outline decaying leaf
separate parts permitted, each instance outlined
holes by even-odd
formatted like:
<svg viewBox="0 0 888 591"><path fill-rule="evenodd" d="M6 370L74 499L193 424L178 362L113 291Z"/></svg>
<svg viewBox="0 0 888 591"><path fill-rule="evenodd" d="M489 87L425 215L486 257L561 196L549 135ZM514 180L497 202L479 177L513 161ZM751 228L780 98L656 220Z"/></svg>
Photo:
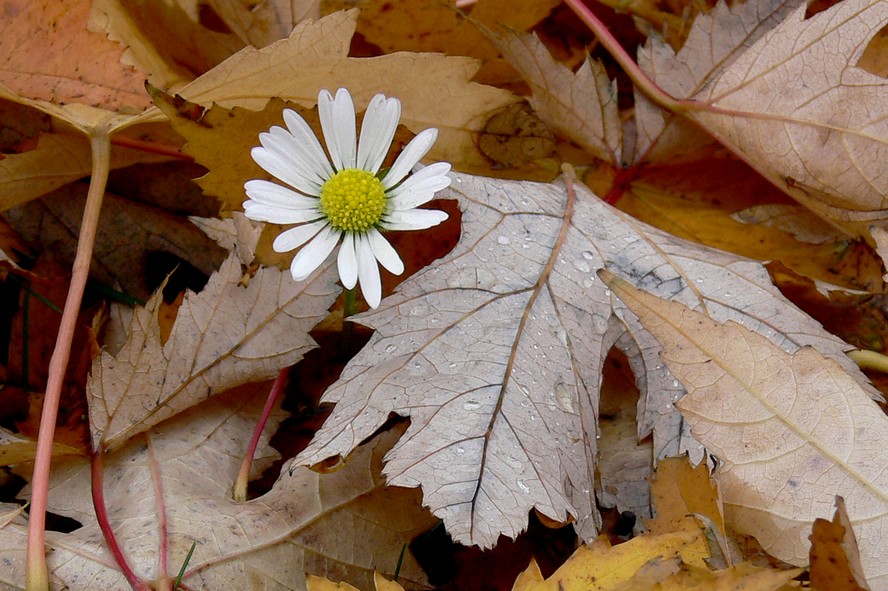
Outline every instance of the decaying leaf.
<svg viewBox="0 0 888 591"><path fill-rule="evenodd" d="M214 394L244 383L271 378L300 359L305 352L317 346L307 332L323 318L338 293L334 285L336 271L329 264L305 282L294 282L289 273L275 268L261 268L245 287L242 283L243 274L237 256L232 253L199 294L187 293L168 340L162 342L157 316L162 294L155 294L145 308L137 309L130 325L126 344L113 356L106 351L94 363L88 386L93 444L96 448L115 448L136 434L188 408Z"/></svg>
<svg viewBox="0 0 888 591"><path fill-rule="evenodd" d="M125 200L108 192L104 198L101 219L94 245L91 277L109 286L116 286L130 296L144 300L150 296L151 289L148 285L149 252L165 252L187 261L208 277L225 259L226 251L216 247L207 237L186 220L149 206ZM4 215L30 243L43 245L46 250L54 252L59 261L70 265L74 261L88 186L84 183L68 185L23 206L9 211Z"/></svg>
<svg viewBox="0 0 888 591"><path fill-rule="evenodd" d="M35 440L27 438L6 429L0 427L0 465L5 466L29 462L33 462L37 444ZM53 445L53 458L57 459L68 456L83 456L82 450L56 441Z"/></svg>
<svg viewBox="0 0 888 591"><path fill-rule="evenodd" d="M335 583L325 578L313 576L307 577L307 591L359 591L359 589L345 582ZM404 591L404 588L396 582L387 580L378 573L374 573L374 587L375 591Z"/></svg>
<svg viewBox="0 0 888 591"><path fill-rule="evenodd" d="M379 476L379 463L398 431L385 434L362 447L348 464L333 474L319 475L307 469L284 471L270 493L245 503L230 499L230 487L263 404L268 383L227 392L156 427L104 458L104 489L110 524L139 577L169 585L193 543L196 547L182 583L193 589L304 589L305 571L336 576L368 588L374 569L392 573L403 545L434 521L421 510L415 492L385 488ZM89 460L81 459L58 463L50 488L50 510L78 520L84 525L73 533L50 535L49 569L72 589L126 590L131 588L110 559L95 519L91 497ZM26 528L21 517L0 530L0 546L16 550L5 552L0 571L0 580L23 562ZM413 586L424 587L424 575L408 553L400 570L401 578ZM266 435L253 467L257 475L277 455L267 444ZM274 427L283 415L277 410L271 419ZM22 586L20 578L11 584Z"/></svg>
<svg viewBox="0 0 888 591"><path fill-rule="evenodd" d="M439 128L438 138L429 155L430 159L447 161L459 166L487 168L487 161L475 148L474 135L482 129L489 114L517 101L518 97L508 92L469 81L479 66L478 60L464 57L402 52L370 59L348 57L349 45L355 30L357 10L334 13L315 22L307 21L296 27L289 38L274 43L260 50L248 47L178 91L180 95L193 102L208 106L214 103L226 108L237 106L253 110L262 110L273 96L309 108L314 106L320 89L348 88L359 111L366 106L373 95L380 92L399 98L402 104L401 123L415 133L430 127ZM246 159L248 153L238 146Z"/></svg>
<svg viewBox="0 0 888 591"><path fill-rule="evenodd" d="M805 206L854 235L867 235L867 224L888 217L888 175L883 164L888 158L888 102L884 101L888 80L856 66L871 38L888 22L888 3L854 0L840 3L807 19L803 4L730 63L706 87L692 95L706 107L687 114L747 162Z"/></svg>
<svg viewBox="0 0 888 591"><path fill-rule="evenodd" d="M454 174L452 187L440 195L458 199L463 213L463 235L453 252L408 280L374 312L354 317L376 331L367 346L354 358L322 399L337 406L297 463L314 464L332 456L345 455L395 413L411 418L411 427L387 457L385 473L392 485L424 488L424 500L456 540L490 547L502 533L513 537L526 526L527 512L533 507L550 518L563 521L571 514L582 537L594 539L598 522L593 499L600 372L606 355L615 344L626 352L641 391L638 436L653 434L655 458L691 450L698 461L702 454L673 405L684 391L659 358L657 340L632 318L595 275L595 270L608 266L658 294L704 308L716 318L741 321L789 351L814 344L865 383L865 379L843 352L850 348L782 298L761 266L753 262L670 237L617 211L579 185L575 193L564 185L503 181Z"/></svg>
<svg viewBox="0 0 888 591"><path fill-rule="evenodd" d="M546 47L536 36L524 33L510 32L492 38L509 63L518 70L531 87L532 93L531 104L543 120L564 137L573 141L593 155L615 165L621 165L622 135L622 123L619 117L616 92L616 83L609 80L600 62L587 59L576 73L554 60Z"/></svg>
<svg viewBox="0 0 888 591"><path fill-rule="evenodd" d="M623 588L651 563L675 563L660 571L663 579L676 570L679 563L685 563L699 567L705 567L704 560L708 555L702 532L696 526L678 531L655 535L651 534L639 536L623 544L612 546L604 539L597 540L591 544L582 546L548 579L543 578L536 563L532 562L526 571L519 576L513 587L513 591L578 591L582 590L613 591Z"/></svg>
<svg viewBox="0 0 888 591"><path fill-rule="evenodd" d="M719 461L718 479L724 502L726 520L737 530L755 536L769 554L792 564L806 565L809 553L809 533L816 517L829 517L836 494L846 498L849 518L859 542L864 573L874 589L888 589L888 566L883 559L885 532L888 528L888 473L885 469L883 444L888 438L888 419L857 381L836 362L809 346L790 353L734 321L722 324L678 302L668 302L637 288L611 273L602 271L602 277L661 344L663 361L688 389L688 394L677 403L695 435Z"/></svg>
<svg viewBox="0 0 888 591"><path fill-rule="evenodd" d="M675 531L678 523L686 516L690 514L704 517L724 537L726 533L721 500L716 484L711 480L708 466L702 462L695 467L691 466L686 456L665 458L658 463L655 479L651 483L651 494L656 516L647 524L651 533L662 533L668 531Z"/></svg>
<svg viewBox="0 0 888 591"><path fill-rule="evenodd" d="M135 65L153 84L167 88L180 87L213 67L243 47L243 42L234 35L211 30L192 19L181 2L130 2L126 0L97 0L92 3L90 22L92 30L103 33L126 48L123 59L128 63Z"/></svg>
<svg viewBox="0 0 888 591"><path fill-rule="evenodd" d="M233 212L231 219L189 217L190 221L225 249L236 253L242 265L248 265L253 262L257 245L262 232L262 224L250 221L242 212Z"/></svg>
<svg viewBox="0 0 888 591"><path fill-rule="evenodd" d="M73 102L114 111L137 113L151 105L144 91L142 75L131 67L120 63L122 50L102 34L89 31L87 25L91 4L85 0L76 0L69 2L32 2L25 0L12 0L4 3L4 18L0 20L0 85L24 97L60 105ZM80 55L83 59L71 59Z"/></svg>
<svg viewBox="0 0 888 591"><path fill-rule="evenodd" d="M735 220L748 224L762 225L775 228L790 233L799 241L814 244L820 244L828 242L835 242L841 238L842 234L833 226L815 216L808 210L798 205L784 204L774 204L756 206L739 211L731 216Z"/></svg>
<svg viewBox="0 0 888 591"><path fill-rule="evenodd" d="M35 148L20 153L7 155L0 160L0 211L4 211L32 200L66 184L89 175L92 167L89 139L83 135L59 134L42 134ZM139 162L153 162L167 160L167 156L159 156L124 148L116 147L112 149L110 169L117 169Z"/></svg>
<svg viewBox="0 0 888 591"><path fill-rule="evenodd" d="M799 0L754 0L729 6L724 3L718 3L711 13L698 15L684 45L678 53L656 36L651 36L647 44L638 52L638 64L661 88L674 97L685 98L702 91L730 64L752 47L756 42L785 19L788 14L803 3ZM695 126L656 107L641 92L635 91L635 102L637 138L635 148L636 161L656 162L693 152L711 141L710 137Z"/></svg>
<svg viewBox="0 0 888 591"><path fill-rule="evenodd" d="M810 565L810 575L811 587L816 591L868 591L860 561L859 547L842 497L836 497L836 511L832 521L818 517L814 522L811 536Z"/></svg>

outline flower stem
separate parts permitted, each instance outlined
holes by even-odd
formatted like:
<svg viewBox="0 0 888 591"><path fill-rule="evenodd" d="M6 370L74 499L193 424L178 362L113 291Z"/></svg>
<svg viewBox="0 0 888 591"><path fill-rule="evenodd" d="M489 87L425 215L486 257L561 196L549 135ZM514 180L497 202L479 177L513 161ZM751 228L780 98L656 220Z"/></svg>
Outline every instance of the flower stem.
<svg viewBox="0 0 888 591"><path fill-rule="evenodd" d="M350 316L355 314L356 308L356 288L345 290L344 309L343 314L344 318L348 318Z"/></svg>
<svg viewBox="0 0 888 591"><path fill-rule="evenodd" d="M61 391L70 355L76 324L89 271L100 212L109 171L110 159L110 139L106 126L99 126L91 133L92 172L70 284L54 350L49 363L48 377L41 415L32 481L32 493L26 561L26 591L48 591L49 585L45 549L45 525L52 447Z"/></svg>
<svg viewBox="0 0 888 591"><path fill-rule="evenodd" d="M565 2L590 29L598 39L601 44L612 56L626 73L635 86L645 94L651 101L670 112L679 113L685 111L687 107L663 90L645 74L608 29L588 7L584 4L583 0L565 0Z"/></svg>
<svg viewBox="0 0 888 591"><path fill-rule="evenodd" d="M274 405L282 390L289 372L289 366L280 372L269 393L264 407L255 427L234 486L233 497L235 501L245 501L247 497L247 489L250 470L258 443Z"/></svg>

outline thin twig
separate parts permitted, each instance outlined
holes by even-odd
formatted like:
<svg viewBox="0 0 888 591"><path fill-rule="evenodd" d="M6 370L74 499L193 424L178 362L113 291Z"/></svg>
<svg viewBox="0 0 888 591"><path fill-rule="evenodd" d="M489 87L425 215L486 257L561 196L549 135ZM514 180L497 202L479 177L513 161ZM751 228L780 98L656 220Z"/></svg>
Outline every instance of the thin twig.
<svg viewBox="0 0 888 591"><path fill-rule="evenodd" d="M168 570L168 551L169 545L168 520L163 490L162 474L160 468L160 463L157 458L153 446L153 441L149 432L147 436L146 452L154 490L155 501L157 506L158 544L158 581L158 591L163 591L171 589L169 581L166 577Z"/></svg>
<svg viewBox="0 0 888 591"><path fill-rule="evenodd" d="M863 369L867 369L879 371L883 373L888 373L888 356L875 351L865 350L856 350L846 353L857 365Z"/></svg>
<svg viewBox="0 0 888 591"><path fill-rule="evenodd" d="M119 544L111 526L104 497L103 481L104 477L104 453L100 450L95 453L91 461L91 483L93 504L98 524L103 534L106 545L124 576L135 591L150 591L150 587L140 579L132 568Z"/></svg>
<svg viewBox="0 0 888 591"><path fill-rule="evenodd" d="M237 501L245 501L247 496L247 488L251 466L261 436L274 405L282 390L289 372L289 367L282 370L271 388L261 415L255 427L247 449L234 487L233 498Z"/></svg>
<svg viewBox="0 0 888 591"><path fill-rule="evenodd" d="M602 45L622 68L636 87L640 90L653 102L659 106L671 112L678 113L683 112L688 107L663 90L644 73L604 24L598 18L581 0L565 0L565 2L592 31Z"/></svg>
<svg viewBox="0 0 888 591"><path fill-rule="evenodd" d="M32 483L32 492L26 564L26 591L48 591L49 584L45 550L45 525L52 447L61 391L70 355L73 338L88 275L99 217L110 165L110 143L107 127L99 126L91 135L92 163L92 174L69 288L54 351L50 360L48 378L40 422Z"/></svg>

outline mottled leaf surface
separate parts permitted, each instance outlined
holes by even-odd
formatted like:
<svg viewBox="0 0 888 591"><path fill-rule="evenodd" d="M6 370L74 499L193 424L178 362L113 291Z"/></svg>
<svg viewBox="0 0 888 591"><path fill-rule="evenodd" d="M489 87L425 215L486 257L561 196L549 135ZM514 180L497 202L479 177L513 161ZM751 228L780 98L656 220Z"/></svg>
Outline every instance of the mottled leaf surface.
<svg viewBox="0 0 888 591"><path fill-rule="evenodd" d="M830 518L837 494L846 500L849 520L858 541L864 575L874 590L888 589L888 570L884 558L884 541L888 527L888 473L884 460L884 443L888 438L888 419L855 378L810 346L790 354L762 337L733 322L721 324L676 302L665 302L615 277L608 282L663 346L663 360L688 388L688 394L678 403L694 434L720 460L717 473L727 518L736 530L755 536L769 554L795 565L808 564L812 524L818 518Z"/></svg>
<svg viewBox="0 0 888 591"><path fill-rule="evenodd" d="M615 343L627 352L643 396L639 406L639 435L653 434L657 457L690 449L698 458L703 454L672 405L684 391L660 360L658 342L629 315L594 274L597 269L609 267L656 294L703 309L716 319L739 321L790 352L810 343L866 381L842 352L849 347L782 298L760 264L668 236L611 208L580 186L574 195L565 185L494 180L455 174L449 196L458 199L463 210L463 235L455 250L406 282L374 312L356 318L377 331L366 347L355 357L323 399L337 405L311 445L295 461L308 465L332 456L345 455L395 413L410 417L412 426L388 455L385 472L391 484L423 488L424 500L457 541L491 547L502 533L513 537L523 529L532 507L557 520L572 515L582 536L594 537L598 519L594 506L598 390L602 363Z"/></svg>

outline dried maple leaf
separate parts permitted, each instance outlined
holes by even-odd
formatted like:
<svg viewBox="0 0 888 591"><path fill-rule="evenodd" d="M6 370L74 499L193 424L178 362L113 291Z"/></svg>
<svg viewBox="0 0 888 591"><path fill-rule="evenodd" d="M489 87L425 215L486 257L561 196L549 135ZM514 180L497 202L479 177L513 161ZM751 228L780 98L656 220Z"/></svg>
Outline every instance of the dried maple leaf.
<svg viewBox="0 0 888 591"><path fill-rule="evenodd" d="M848 0L805 20L805 5L800 6L724 68L691 98L704 104L700 109L691 108L686 114L753 167L808 208L854 235L868 235L868 224L888 218L888 175L883 164L888 160L888 103L885 99L888 80L856 66L871 39L888 21L888 3L869 0Z"/></svg>
<svg viewBox="0 0 888 591"><path fill-rule="evenodd" d="M222 27L212 30L201 24L187 13L181 2L158 2L136 3L123 0L97 0L92 3L90 27L93 31L101 31L125 48L125 60L146 74L153 84L168 88L181 86L214 67L244 46L243 42L230 32L222 33Z"/></svg>
<svg viewBox="0 0 888 591"><path fill-rule="evenodd" d="M809 535L815 518L829 518L836 495L846 498L849 519L858 539L863 570L874 590L888 589L888 568L884 560L884 539L888 524L888 473L885 469L883 441L888 440L888 419L857 381L833 360L809 346L791 353L735 322L720 323L677 302L667 302L609 273L602 272L602 277L661 344L663 361L688 389L688 394L677 403L696 437L719 459L717 474L727 520L736 530L755 536L769 554L792 564L806 565L809 557Z"/></svg>
<svg viewBox="0 0 888 591"><path fill-rule="evenodd" d="M697 459L702 455L672 404L684 391L658 358L658 343L621 305L595 276L595 269L610 267L656 293L706 309L714 318L739 320L791 352L811 343L866 381L844 352L850 348L781 297L760 264L674 238L613 209L581 186L573 193L562 185L504 181L455 174L453 186L441 196L458 198L463 212L463 235L454 251L402 284L376 311L355 318L377 331L323 398L337 406L297 463L313 464L331 456L345 455L395 413L411 417L410 429L388 455L385 473L393 485L424 488L424 501L444 522L453 537L462 542L491 547L502 533L513 537L524 528L530 507L558 521L573 515L580 534L588 540L595 536L594 480L600 371L606 355L615 343L627 353L641 392L639 436L653 432L655 454L660 457L692 448Z"/></svg>
<svg viewBox="0 0 888 591"><path fill-rule="evenodd" d="M467 167L487 168L487 161L475 145L475 135L483 129L487 115L517 101L517 97L509 92L469 81L481 64L472 58L403 52L369 59L348 57L349 45L355 30L357 10L332 14L317 21L300 23L289 37L260 50L247 47L177 92L186 99L205 105L215 103L226 108L237 106L253 110L263 110L271 97L295 102L305 107L315 106L319 89L348 88L360 111L378 91L399 98L402 105L401 123L415 133L430 127L439 128L438 139L429 154L430 159L447 161ZM245 155L250 146L239 146Z"/></svg>
<svg viewBox="0 0 888 591"><path fill-rule="evenodd" d="M587 59L575 74L552 58L547 47L535 35L515 32L490 37L512 66L516 68L531 88L533 96L530 101L538 115L549 125L564 137L570 139L593 155L616 166L621 165L622 135L622 123L619 117L616 92L616 83L610 81L600 62Z"/></svg>
<svg viewBox="0 0 888 591"><path fill-rule="evenodd" d="M669 95L680 98L694 96L704 91L729 65L746 52L762 37L777 26L794 10L804 3L799 0L755 0L729 6L720 2L711 12L698 15L685 43L677 53L665 42L656 35L650 36L648 43L638 51L638 66ZM635 91L636 144L634 149L636 161L657 162L674 158L678 155L690 153L711 142L711 137L685 120L665 112L649 101L643 93Z"/></svg>
<svg viewBox="0 0 888 591"><path fill-rule="evenodd" d="M320 475L305 468L283 473L269 494L244 503L230 499L230 487L240 467L242 454L261 409L267 384L235 389L153 428L121 449L104 456L104 494L111 526L138 577L155 582L158 588L168 588L193 542L196 546L182 583L190 589L305 589L304 572L330 573L367 587L375 569L394 570L402 545L435 522L419 505L415 492L385 488L378 473L382 455L397 435L388 433L361 447L352 461L335 473ZM70 534L49 534L49 564L52 574L72 589L126 590L131 588L109 556L93 511L89 459L57 462L50 490L50 510L80 521L84 525ZM0 545L17 551L5 553L0 569L0 577L21 588L26 528L21 517L0 530ZM400 575L415 587L424 587L424 575L410 555L406 556ZM268 445L266 436L254 466L256 475L277 455ZM275 426L283 414L276 410L271 420Z"/></svg>
<svg viewBox="0 0 888 591"><path fill-rule="evenodd" d="M305 352L317 346L307 332L323 318L338 293L334 283L337 273L329 265L305 282L294 282L289 273L276 268L261 268L245 287L239 259L232 253L199 294L189 292L179 310L169 338L163 343L157 317L162 294L156 293L144 308L137 308L130 325L127 342L114 356L106 351L94 362L87 388L90 405L90 422L94 447L115 448L136 434L188 408L214 394L244 383L271 378L300 359Z"/></svg>
<svg viewBox="0 0 888 591"><path fill-rule="evenodd" d="M126 200L107 192L103 200L102 221L97 232L90 277L109 285L117 285L125 294L144 300L152 294L146 276L148 269L147 252L167 252L187 261L208 277L217 269L228 252L215 246L207 237L186 220L169 214L157 208ZM64 263L73 264L86 197L87 187L83 184L70 184L23 206L5 213L5 218L13 223L22 236L32 244L42 244L47 251L51 251Z"/></svg>
<svg viewBox="0 0 888 591"><path fill-rule="evenodd" d="M22 96L60 105L73 102L114 111L140 111L151 105L144 91L142 75L131 67L119 62L123 50L100 33L90 32L87 27L90 5L87 0L77 0L69 2L32 2L25 0L8 0L4 5L5 18L0 19L0 84Z"/></svg>

